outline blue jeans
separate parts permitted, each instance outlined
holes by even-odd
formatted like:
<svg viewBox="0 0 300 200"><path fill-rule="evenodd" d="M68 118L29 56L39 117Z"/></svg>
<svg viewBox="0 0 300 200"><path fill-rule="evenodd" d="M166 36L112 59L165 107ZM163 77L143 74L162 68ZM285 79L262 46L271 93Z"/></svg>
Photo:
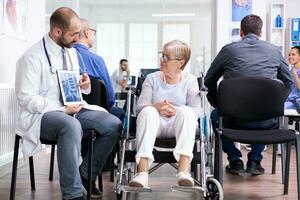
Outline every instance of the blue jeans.
<svg viewBox="0 0 300 200"><path fill-rule="evenodd" d="M230 161L236 160L242 157L241 151L237 149L232 141L229 141L224 139L223 141L222 139L223 146L222 144L223 150L227 155L227 159ZM263 158L262 153L263 149L264 151L265 145L259 144L252 144L251 146L251 150L248 154L248 160L252 160L261 161ZM254 129L258 128L259 129L267 129L276 125L276 121L275 119L271 119L266 121L254 123L249 123L244 125L243 128ZM218 113L217 108L212 111L211 116L211 120L213 128L214 134L218 134L217 130L218 124Z"/></svg>
<svg viewBox="0 0 300 200"><path fill-rule="evenodd" d="M95 141L94 139L93 160L93 167L92 178L94 181L102 168L113 147L117 141L121 130L121 121L116 117L111 114L105 112L86 110L88 109L83 109L74 117L70 116L61 111L53 111L45 113L42 118L41 125L41 135L40 137L48 140L57 141L57 157L60 179L60 183L63 199L69 199L78 197L83 195L82 192L82 185L78 166L79 166L80 153L81 149L81 142L83 134L83 130L95 129L97 134ZM80 169L84 177L88 177L88 153L83 158Z"/></svg>
<svg viewBox="0 0 300 200"><path fill-rule="evenodd" d="M110 113L117 117L123 122L125 117L125 111L121 108L117 107L113 106L115 107L111 107L109 111Z"/></svg>

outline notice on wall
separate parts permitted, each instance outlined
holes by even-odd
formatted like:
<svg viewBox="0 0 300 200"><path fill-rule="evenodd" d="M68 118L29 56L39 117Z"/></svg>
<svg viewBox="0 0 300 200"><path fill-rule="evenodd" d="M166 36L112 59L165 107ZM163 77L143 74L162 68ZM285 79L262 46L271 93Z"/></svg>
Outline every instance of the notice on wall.
<svg viewBox="0 0 300 200"><path fill-rule="evenodd" d="M252 0L232 0L232 22L239 22L246 16L252 13Z"/></svg>

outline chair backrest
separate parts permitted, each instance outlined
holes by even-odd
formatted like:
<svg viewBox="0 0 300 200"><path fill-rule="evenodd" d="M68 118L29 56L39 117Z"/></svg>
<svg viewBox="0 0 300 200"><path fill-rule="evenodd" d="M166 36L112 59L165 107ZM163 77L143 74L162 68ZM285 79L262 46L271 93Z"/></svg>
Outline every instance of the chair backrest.
<svg viewBox="0 0 300 200"><path fill-rule="evenodd" d="M205 88L204 83L204 73L203 75L202 71L197 79L199 90L203 90Z"/></svg>
<svg viewBox="0 0 300 200"><path fill-rule="evenodd" d="M141 92L143 83L147 76L150 74L160 70L159 68L154 68L152 69L141 69L140 73L140 77L139 75L137 82L136 89L137 96L139 96Z"/></svg>
<svg viewBox="0 0 300 200"><path fill-rule="evenodd" d="M93 77L90 76L91 86L91 93L88 95L83 94L83 99L88 103L93 105L97 105L102 107L106 109L109 109L108 92L107 88L103 80Z"/></svg>
<svg viewBox="0 0 300 200"><path fill-rule="evenodd" d="M158 68L149 68L145 69L141 69L140 74L142 78L146 78L147 76L148 75L155 72L161 70Z"/></svg>
<svg viewBox="0 0 300 200"><path fill-rule="evenodd" d="M266 78L258 77L245 77L241 78L237 78L227 79L222 80L218 87L217 98L217 104L219 116L225 117L226 119L241 120L250 122L267 120L272 118L279 117L284 115L284 86L282 82L278 80L274 80Z"/></svg>

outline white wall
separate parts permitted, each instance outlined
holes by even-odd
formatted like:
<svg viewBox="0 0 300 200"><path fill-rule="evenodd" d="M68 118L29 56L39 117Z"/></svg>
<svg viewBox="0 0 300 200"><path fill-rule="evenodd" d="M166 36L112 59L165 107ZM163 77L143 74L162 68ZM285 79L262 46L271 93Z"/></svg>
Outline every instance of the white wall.
<svg viewBox="0 0 300 200"><path fill-rule="evenodd" d="M41 38L44 33L45 27L45 0L28 0L28 12L27 33L27 37L26 41L21 40L2 34L0 36L0 66L1 76L0 83L3 84L14 85L15 70L15 66L16 62L21 55L31 46Z"/></svg>
<svg viewBox="0 0 300 200"><path fill-rule="evenodd" d="M0 166L9 162L12 161L12 154L15 134L16 114L14 91L15 70L15 66L17 61L22 54L30 47L35 43L44 35L45 25L45 0L28 0L28 16L27 27L26 40L22 40L3 34L0 35L0 68L1 76L0 80L1 96L0 96L2 108L0 110L1 127L0 138Z"/></svg>
<svg viewBox="0 0 300 200"><path fill-rule="evenodd" d="M299 13L300 5L300 0L285 0L286 4L286 7L285 12L286 18L299 17L300 17L300 11Z"/></svg>
<svg viewBox="0 0 300 200"><path fill-rule="evenodd" d="M215 17L214 23L212 29L213 36L214 40L212 50L212 61L222 47L227 44L231 42L230 40L231 22L231 4L232 0L214 0L213 5L214 7L212 8L214 17ZM267 1L263 0L252 0L252 13L260 16L263 20L264 24L262 32L262 39L266 39L266 33L267 27L266 23L267 11L268 7L267 6Z"/></svg>
<svg viewBox="0 0 300 200"><path fill-rule="evenodd" d="M230 6L231 0L214 0L212 9L216 19L213 25L212 29L214 39L212 45L212 60L216 56L217 52L226 44L230 42L230 36L229 32L230 26L230 17L231 19L230 10ZM263 31L263 35L262 39L266 39L268 34L268 28L270 21L268 18L270 10L270 6L271 2L285 2L285 18L287 19L293 17L300 17L300 11L299 13L300 4L300 0L253 0L253 13L259 15L262 19L264 23Z"/></svg>

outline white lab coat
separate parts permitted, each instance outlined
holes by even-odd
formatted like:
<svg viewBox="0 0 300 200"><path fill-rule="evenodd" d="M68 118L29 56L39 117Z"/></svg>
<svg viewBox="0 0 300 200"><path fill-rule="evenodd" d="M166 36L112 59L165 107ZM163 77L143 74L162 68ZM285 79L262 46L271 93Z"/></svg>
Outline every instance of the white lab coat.
<svg viewBox="0 0 300 200"><path fill-rule="evenodd" d="M55 75L50 72L50 68L44 49L42 40L41 40L30 48L17 62L15 86L15 90L19 111L16 133L22 137L22 150L25 157L31 156L38 152L42 149L40 138L41 121L43 114L50 111L59 110L63 111L64 107L59 100L59 90L56 73ZM47 33L44 37L46 42L46 46L52 65L54 69L62 69L63 58L62 56L61 47L54 42ZM69 55L67 61L68 69L77 70L79 76L79 66L77 58L76 50L72 48L68 49ZM90 88L86 91L81 91L86 94L90 93Z"/></svg>

